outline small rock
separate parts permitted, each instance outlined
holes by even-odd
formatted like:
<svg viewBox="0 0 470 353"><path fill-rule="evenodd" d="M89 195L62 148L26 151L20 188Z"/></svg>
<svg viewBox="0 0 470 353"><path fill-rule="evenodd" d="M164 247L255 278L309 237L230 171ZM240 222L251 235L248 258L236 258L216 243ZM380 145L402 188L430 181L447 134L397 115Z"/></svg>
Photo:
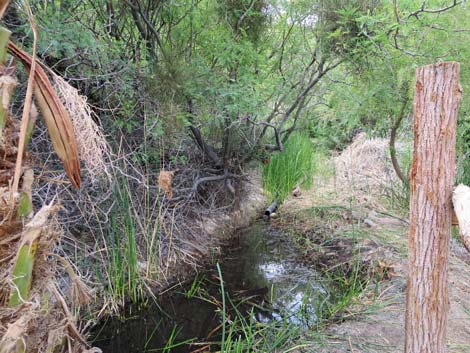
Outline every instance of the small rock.
<svg viewBox="0 0 470 353"><path fill-rule="evenodd" d="M297 197L301 196L301 191L299 187L300 186L297 186L293 189L292 194L295 197Z"/></svg>
<svg viewBox="0 0 470 353"><path fill-rule="evenodd" d="M357 211L351 211L351 217L356 220L360 220L359 221L363 219L364 218L363 214Z"/></svg>
<svg viewBox="0 0 470 353"><path fill-rule="evenodd" d="M371 220L367 218L364 221L364 222L368 227L372 227L376 226L376 223Z"/></svg>
<svg viewBox="0 0 470 353"><path fill-rule="evenodd" d="M278 216L276 212L274 212L270 214L269 218L277 218Z"/></svg>

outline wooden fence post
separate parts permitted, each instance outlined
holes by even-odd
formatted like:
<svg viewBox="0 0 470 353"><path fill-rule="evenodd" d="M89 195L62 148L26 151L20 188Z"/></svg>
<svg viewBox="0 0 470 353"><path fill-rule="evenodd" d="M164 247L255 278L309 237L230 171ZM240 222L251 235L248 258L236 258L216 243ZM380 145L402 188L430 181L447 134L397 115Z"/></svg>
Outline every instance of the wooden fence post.
<svg viewBox="0 0 470 353"><path fill-rule="evenodd" d="M414 121L414 142L413 163L410 175L410 215L408 271L405 328L405 353L447 353L446 338L449 304L448 281L448 262L452 217L452 191L454 186L456 125L461 95L459 80L460 65L456 62L448 62L421 67L416 70L415 96L413 105Z"/></svg>

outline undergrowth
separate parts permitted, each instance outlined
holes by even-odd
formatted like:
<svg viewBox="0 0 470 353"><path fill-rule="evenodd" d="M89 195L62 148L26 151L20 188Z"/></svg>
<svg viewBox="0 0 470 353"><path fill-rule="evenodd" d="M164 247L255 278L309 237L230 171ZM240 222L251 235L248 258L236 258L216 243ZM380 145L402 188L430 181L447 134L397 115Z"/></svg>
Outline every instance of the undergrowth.
<svg viewBox="0 0 470 353"><path fill-rule="evenodd" d="M364 274L365 270L358 260L353 260L355 263L350 271L345 272L341 269L338 269L323 273L326 280L325 292L318 298L316 310L316 325L318 329L332 323L344 321L348 316L346 313L348 309L366 289L369 281Z"/></svg>
<svg viewBox="0 0 470 353"><path fill-rule="evenodd" d="M277 198L282 202L292 189L297 185L307 188L311 186L312 177L315 167L315 156L312 144L308 136L302 133L298 132L291 135L284 146L284 151L274 154L264 168L263 173L263 185L264 189L273 199Z"/></svg>
<svg viewBox="0 0 470 353"><path fill-rule="evenodd" d="M114 299L122 303L129 299L135 302L141 293L140 275L138 270L137 257L136 228L129 201L130 196L127 191L125 181L121 180L113 186L113 194L116 202L110 213L110 219L109 226L104 229L104 236L107 242L106 246L108 258L107 263L107 275L105 289L106 287Z"/></svg>
<svg viewBox="0 0 470 353"><path fill-rule="evenodd" d="M408 178L405 183L401 181L396 187L384 185L384 189L389 191L387 194L388 207L391 209L395 209L408 210L409 206L410 191ZM399 163L401 167L402 172L405 177L409 177L412 164L412 149L410 144L402 151L398 151Z"/></svg>
<svg viewBox="0 0 470 353"><path fill-rule="evenodd" d="M220 350L221 352L230 353L255 352L276 352L280 350L287 352L291 350L285 350L288 345L301 338L301 329L284 319L280 322L274 320L266 323L262 323L255 319L255 313L253 307L248 315L243 313L239 308L242 303L235 303L225 291L223 277L219 264L217 264L218 275L220 282L220 292L222 299L222 305L220 314L222 321L222 332ZM230 312L234 317L229 323L229 306Z"/></svg>
<svg viewBox="0 0 470 353"><path fill-rule="evenodd" d="M462 183L462 184L466 185L470 185L470 151L469 151L459 158L459 159L457 171L456 184Z"/></svg>
<svg viewBox="0 0 470 353"><path fill-rule="evenodd" d="M330 205L326 206L316 206L292 213L282 224L284 231L288 232L305 261L316 268L322 280L324 290L315 295L315 322L313 327L317 337L324 328L332 324L344 321L355 315L351 307L356 304L360 304L359 298L368 290L373 282L381 279L377 275L375 279L371 274L375 272L371 267L373 263L363 263L362 258L362 243L368 236L367 231L361 226L359 221L353 220L352 215L360 213L351 206L347 207L339 205ZM345 216L351 224L344 224Z"/></svg>
<svg viewBox="0 0 470 353"><path fill-rule="evenodd" d="M116 309L130 301L135 303L147 295L153 296L146 289L145 281L150 278L156 278L158 271L158 264L160 257L159 240L158 236L160 227L159 218L161 207L159 199L152 199L150 194L146 192L139 198L134 197L132 192L133 188L128 179L120 175L115 175L113 179L113 203L110 207L109 214L109 221L105 224L101 224L100 229L102 240L101 262L105 267L104 271L97 269L107 294L107 300L112 301L112 307ZM139 259L143 261L144 266L139 266Z"/></svg>

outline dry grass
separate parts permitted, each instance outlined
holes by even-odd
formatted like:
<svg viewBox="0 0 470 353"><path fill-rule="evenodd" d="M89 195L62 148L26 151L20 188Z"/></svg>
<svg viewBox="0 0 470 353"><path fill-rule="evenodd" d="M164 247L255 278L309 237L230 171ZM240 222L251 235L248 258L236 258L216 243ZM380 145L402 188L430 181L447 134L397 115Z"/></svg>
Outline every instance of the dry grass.
<svg viewBox="0 0 470 353"><path fill-rule="evenodd" d="M352 144L335 157L326 160L319 157L310 192L304 192L298 197L286 199L281 210L302 209L324 205L334 205L349 208L360 208L366 210L385 211L389 207L383 202L385 198L395 197L393 193L402 190L401 182L396 175L390 159L387 139L374 138L369 140L365 134L359 134Z"/></svg>
<svg viewBox="0 0 470 353"><path fill-rule="evenodd" d="M74 352L80 352L88 348L77 327L77 318L70 314L69 305L58 298L48 283L62 283L61 288L66 297L71 297L79 277L73 270L64 268L65 260L53 254L57 251L57 246L62 236L62 232L54 218L43 230L39 241L37 254L33 272L33 280L30 298L17 307L13 308L6 306L5 302L8 298L13 283L10 274L16 258L11 256L21 244L20 236L12 236L8 239L1 238L0 249L1 297L4 302L0 308L0 337L4 337L0 340L0 352L16 352L15 348L17 344L24 345L27 351L37 350L54 352L66 342ZM75 303L72 307L77 308L80 303Z"/></svg>
<svg viewBox="0 0 470 353"><path fill-rule="evenodd" d="M383 198L391 195L394 190L400 190L401 186L401 182L396 175L391 162L389 152L388 140L379 138L368 139L366 134L361 134L356 137L353 143L344 150L340 155L333 159L336 174L335 181L335 188L338 195L345 200L349 200L353 199L355 203L368 207L376 209L383 209Z"/></svg>
<svg viewBox="0 0 470 353"><path fill-rule="evenodd" d="M52 142L64 164L72 184L78 186L80 182L78 155L74 146L75 137L71 122L41 66L30 56L10 42L10 50L23 61L27 70L31 71L21 122L13 116L7 116L6 125L1 131L0 150L2 156L0 176L0 335L0 352L5 353L22 351L57 352L67 346L69 352L84 352L89 348L77 326L77 317L71 314L78 311L79 307L89 302L91 294L81 277L63 257L58 255L64 232L56 218L51 216L54 206L42 206L33 218L29 211L34 207L31 203L31 187L34 179L32 171L33 161L27 150L29 122L30 118L35 118L31 104L32 86L33 76L36 81L36 98L42 108L43 117L48 126ZM79 105L68 104L69 109L76 109L71 114L82 117L80 124L82 132L84 126L93 129L83 116L88 112L86 105L72 91L64 100L64 104L72 99L77 100ZM8 107L14 79L4 74L10 74L15 70L7 67L0 83L2 105ZM84 148L89 164L96 169L102 155ZM86 144L96 148L96 129L92 132L86 131L89 138L95 138L93 142L87 139ZM58 141L64 144L66 151L57 148ZM24 195L28 196L26 206L21 204ZM26 209L29 213L16 212L22 209L19 204ZM67 87L63 84L62 93L66 93ZM36 207L47 203L38 201ZM19 291L21 277L23 291ZM32 13L29 13L33 29ZM24 256L20 259L19 248ZM23 147L26 151L23 155Z"/></svg>

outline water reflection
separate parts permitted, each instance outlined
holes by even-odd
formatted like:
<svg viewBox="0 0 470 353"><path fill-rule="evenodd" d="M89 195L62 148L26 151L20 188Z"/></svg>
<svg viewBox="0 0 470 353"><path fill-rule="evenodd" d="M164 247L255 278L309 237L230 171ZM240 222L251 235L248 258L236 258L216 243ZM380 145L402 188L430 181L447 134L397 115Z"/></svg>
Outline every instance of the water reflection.
<svg viewBox="0 0 470 353"><path fill-rule="evenodd" d="M224 248L220 262L227 297L234 303L243 302L237 309L247 315L253 311L257 321L264 323L276 321L282 323L288 322L301 327L307 327L315 322L315 308L319 294L325 291L318 283L316 272L299 262L299 257L295 249L285 235L274 230L264 223L258 223L239 233L233 241ZM201 275L200 292L195 296L186 296L184 288L180 288L160 300L158 304L143 308L130 306L125 321L114 319L97 327L94 334L97 346L103 349L104 353L118 353L160 351L172 337L178 342L186 341L199 342L206 340L216 341L221 328L220 303L221 298L218 275L214 267ZM171 353L188 352L198 347L187 344L172 348Z"/></svg>
<svg viewBox="0 0 470 353"><path fill-rule="evenodd" d="M258 223L241 233L236 242L227 249L228 256L222 265L225 281L228 286L244 287L248 290L256 291L265 288L269 295L268 299L272 308L272 313L268 315L262 313L258 315L261 322L274 319L280 321L284 319L301 326L308 326L315 322L315 306L318 302L318 294L323 294L324 290L317 280L317 276L314 270L299 262L297 252L290 241L286 239L286 235L278 232L263 223Z"/></svg>

